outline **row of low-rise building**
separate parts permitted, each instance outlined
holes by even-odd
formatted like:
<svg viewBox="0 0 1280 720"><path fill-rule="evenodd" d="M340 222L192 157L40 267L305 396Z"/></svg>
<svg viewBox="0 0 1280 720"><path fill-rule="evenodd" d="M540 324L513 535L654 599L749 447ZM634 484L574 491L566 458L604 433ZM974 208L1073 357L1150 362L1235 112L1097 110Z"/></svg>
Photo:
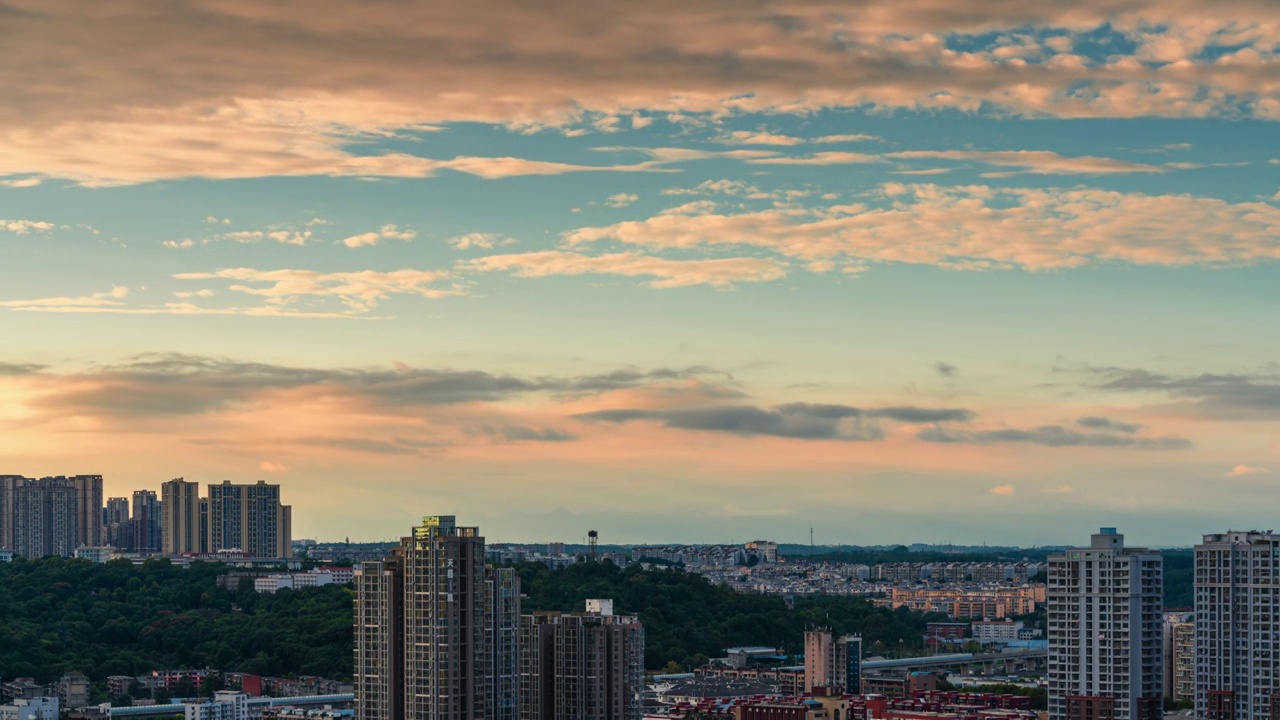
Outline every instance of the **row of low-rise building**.
<svg viewBox="0 0 1280 720"><path fill-rule="evenodd" d="M513 568L487 565L484 539L475 527L459 527L452 516L427 517L385 559L361 564L356 576L354 679L357 720L415 717L499 720L577 720L584 718L639 720L644 674L644 629L636 617L613 614L612 601L589 601L583 613L521 613L520 579Z"/></svg>
<svg viewBox="0 0 1280 720"><path fill-rule="evenodd" d="M892 698L873 693L847 694L820 689L814 692L788 696L765 694L743 697L712 697L683 701L648 716L654 720L686 718L737 720L1037 720L1039 714L1032 709L1029 697L1019 696L922 690L901 698Z"/></svg>
<svg viewBox="0 0 1280 720"><path fill-rule="evenodd" d="M102 475L84 475L29 478L18 475L0 475L0 548L28 558L82 556L101 562L119 552L181 555L238 552L256 558L291 558L291 507L280 502L280 486L265 483L237 484L228 481L208 485L206 497L201 497L199 484L179 478L162 483L160 495L150 490L134 491L132 498L110 497L104 504Z"/></svg>
<svg viewBox="0 0 1280 720"><path fill-rule="evenodd" d="M354 579L354 569L350 567L321 567L304 572L290 573L276 573L259 575L253 578L255 592L271 594L284 589L299 589L325 586L333 584L351 584Z"/></svg>
<svg viewBox="0 0 1280 720"><path fill-rule="evenodd" d="M865 575L858 571L862 579L888 582L981 583L1025 583L1030 581L1044 568L1040 563L1030 562L955 562L905 563L883 563L865 567Z"/></svg>
<svg viewBox="0 0 1280 720"><path fill-rule="evenodd" d="M724 584L737 591L794 596L822 595L861 596L888 603L897 591L900 602L922 610L953 613L958 609L964 617L984 617L983 612L1010 606L997 603L999 596L1019 596L1027 592L1000 590L1007 588L1031 588L1032 595L1039 588L1039 602L1043 600L1043 583L1033 582L1041 566L1037 564L1002 565L998 564L976 564L992 572L968 572L972 564L956 563L946 566L946 571L930 576L929 564L891 564L874 566L826 561L816 562L792 558L783 563L761 563L750 566L721 564L686 567L688 571L699 573L715 583ZM956 608L944 603L931 603L935 599L968 600L985 602L987 606L975 605Z"/></svg>
<svg viewBox="0 0 1280 720"><path fill-rule="evenodd" d="M910 588L894 587L889 589L886 597L873 599L873 603L895 608L905 607L923 612L939 612L958 620L995 620L1033 613L1046 601L1046 588L1043 584L1020 586L997 586L946 588Z"/></svg>
<svg viewBox="0 0 1280 720"><path fill-rule="evenodd" d="M771 562L765 558L772 557L776 563L777 555L776 544L765 541L755 541L746 545L687 545L637 546L632 548L631 557L633 561L657 561L682 565L688 570L720 568L734 568L749 564L754 557L757 562Z"/></svg>
<svg viewBox="0 0 1280 720"><path fill-rule="evenodd" d="M20 677L0 684L0 694L8 701L33 700L44 697L52 697L60 703L62 708L76 708L88 705L90 700L90 679L81 672L70 672L65 674L49 686L39 684L31 677Z"/></svg>

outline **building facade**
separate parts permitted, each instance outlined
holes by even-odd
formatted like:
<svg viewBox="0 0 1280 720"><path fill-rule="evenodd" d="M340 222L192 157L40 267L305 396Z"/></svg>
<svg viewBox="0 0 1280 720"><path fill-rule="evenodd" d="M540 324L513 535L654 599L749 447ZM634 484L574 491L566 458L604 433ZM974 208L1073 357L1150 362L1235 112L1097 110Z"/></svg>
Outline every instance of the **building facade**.
<svg viewBox="0 0 1280 720"><path fill-rule="evenodd" d="M115 497L107 499L103 515L103 528L106 544L122 550L132 550L133 539L130 518L130 510L129 499L125 497Z"/></svg>
<svg viewBox="0 0 1280 720"><path fill-rule="evenodd" d="M38 697L23 699L15 699L11 705L0 705L0 720L59 720L60 703L57 697Z"/></svg>
<svg viewBox="0 0 1280 720"><path fill-rule="evenodd" d="M40 479L16 478L11 491L12 504L13 548L16 555L34 559L49 556L72 557L79 542L79 507L76 487L70 479L63 477L48 477Z"/></svg>
<svg viewBox="0 0 1280 720"><path fill-rule="evenodd" d="M638 720L643 714L642 697L644 686L644 629L636 616L613 615L611 601L589 601L586 612L569 614L546 612L521 616L519 638L519 719L526 720Z"/></svg>
<svg viewBox="0 0 1280 720"><path fill-rule="evenodd" d="M136 552L157 552L161 549L162 533L160 500L154 491L146 490L138 490L132 494L132 505L131 528L133 537L131 549Z"/></svg>
<svg viewBox="0 0 1280 720"><path fill-rule="evenodd" d="M204 535L201 528L201 497L198 483L186 481L182 478L177 478L161 484L161 551L166 554L178 554L201 553L206 551L201 542Z"/></svg>
<svg viewBox="0 0 1280 720"><path fill-rule="evenodd" d="M356 578L355 667L356 720L397 720L404 718L443 720L515 720L518 712L517 635L519 612L519 582L513 570L486 568L484 539L475 527L458 527L453 516L427 516L385 561L363 563Z"/></svg>
<svg viewBox="0 0 1280 720"><path fill-rule="evenodd" d="M805 633L805 683L809 691L818 688L855 693L860 692L861 682L862 644L860 637L850 635L838 637L828 630L814 630Z"/></svg>
<svg viewBox="0 0 1280 720"><path fill-rule="evenodd" d="M236 691L217 691L212 699L183 702L185 720L249 720L248 696L244 693Z"/></svg>
<svg viewBox="0 0 1280 720"><path fill-rule="evenodd" d="M1195 547L1195 701L1197 717L1209 720L1267 720L1276 717L1271 710L1280 694L1280 604L1280 536L1272 532L1229 532L1204 536L1203 543Z"/></svg>
<svg viewBox="0 0 1280 720"><path fill-rule="evenodd" d="M99 475L78 475L68 479L76 491L77 501L77 544L85 546L102 546L105 542L102 519L103 511L103 477Z"/></svg>
<svg viewBox="0 0 1280 720"><path fill-rule="evenodd" d="M1193 620L1194 614L1189 612L1165 612L1162 630L1162 667L1164 694L1167 699L1175 701L1193 702L1195 694L1195 626Z"/></svg>
<svg viewBox="0 0 1280 720"><path fill-rule="evenodd" d="M1128 548L1114 528L1104 528L1092 537L1090 547L1070 549L1049 558L1047 599L1048 621L1048 698L1049 720L1162 720L1162 657L1163 563L1161 554L1141 548Z"/></svg>
<svg viewBox="0 0 1280 720"><path fill-rule="evenodd" d="M209 484L207 503L207 553L238 551L257 558L292 558L291 507L280 503L280 486L259 481L255 484L233 484L229 480L219 484ZM198 504L195 513L201 513Z"/></svg>

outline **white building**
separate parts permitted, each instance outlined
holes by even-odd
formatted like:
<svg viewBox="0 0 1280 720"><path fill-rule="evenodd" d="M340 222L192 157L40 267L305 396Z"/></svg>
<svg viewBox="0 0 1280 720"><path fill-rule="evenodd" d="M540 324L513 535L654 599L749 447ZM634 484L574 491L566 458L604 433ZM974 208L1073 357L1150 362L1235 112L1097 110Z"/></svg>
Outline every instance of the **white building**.
<svg viewBox="0 0 1280 720"><path fill-rule="evenodd" d="M1277 623L1280 603L1280 536L1272 532L1229 532L1204 536L1203 543L1195 547L1195 695L1196 716L1202 718L1229 718L1233 720L1268 720L1273 717L1272 699L1280 690L1280 667L1276 653L1280 651L1280 627Z"/></svg>
<svg viewBox="0 0 1280 720"><path fill-rule="evenodd" d="M290 589L294 588L294 576L287 574L275 574L269 576L254 578L254 588L256 592L263 593L272 594L282 589Z"/></svg>
<svg viewBox="0 0 1280 720"><path fill-rule="evenodd" d="M102 564L118 558L118 549L109 545L107 546L79 546L74 552L74 556L79 559L84 559L96 564Z"/></svg>
<svg viewBox="0 0 1280 720"><path fill-rule="evenodd" d="M59 720L59 711L60 705L57 697L40 697L29 699L15 699L12 705L0 706L0 720Z"/></svg>
<svg viewBox="0 0 1280 720"><path fill-rule="evenodd" d="M12 562L14 558L14 551L9 549L0 549L0 562Z"/></svg>
<svg viewBox="0 0 1280 720"><path fill-rule="evenodd" d="M244 693L235 691L218 691L212 700L190 701L184 703L185 720L248 720L249 716L248 696Z"/></svg>
<svg viewBox="0 0 1280 720"><path fill-rule="evenodd" d="M1007 621L973 621L972 626L972 636L975 641L981 643L1005 643L1020 640L1020 634L1024 627L1024 622L1009 620Z"/></svg>
<svg viewBox="0 0 1280 720"><path fill-rule="evenodd" d="M585 609L588 614L592 614L606 616L612 616L614 611L613 599L587 599L585 603Z"/></svg>
<svg viewBox="0 0 1280 720"><path fill-rule="evenodd" d="M296 573L292 575L293 583L292 587L297 588L326 586L334 583L333 575L329 571L315 570L304 573Z"/></svg>
<svg viewBox="0 0 1280 720"><path fill-rule="evenodd" d="M326 567L322 569L331 575L333 583L340 584L351 584L354 580L354 575L355 571L353 567Z"/></svg>
<svg viewBox="0 0 1280 720"><path fill-rule="evenodd" d="M1162 659L1163 557L1158 552L1124 546L1124 537L1113 528L1103 528L1086 548L1072 548L1049 558L1047 596L1048 628L1048 720L1162 720Z"/></svg>

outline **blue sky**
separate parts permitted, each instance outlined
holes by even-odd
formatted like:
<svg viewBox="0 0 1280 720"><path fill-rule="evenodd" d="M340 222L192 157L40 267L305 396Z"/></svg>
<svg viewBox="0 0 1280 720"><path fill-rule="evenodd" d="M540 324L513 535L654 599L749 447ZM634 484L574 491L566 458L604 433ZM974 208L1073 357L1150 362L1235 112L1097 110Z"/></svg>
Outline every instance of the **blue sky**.
<svg viewBox="0 0 1280 720"><path fill-rule="evenodd" d="M1267 2L1064 2L1052 8L942 0L914 9L786 1L541 10L503 1L481 9L418 2L365 10L326 0L323 8L213 1L157 10L135 2L83 13L67 2L18 3L19 61L0 71L10 99L0 126L0 328L10 340L0 360L0 454L20 473L104 472L113 495L180 475L201 481L276 479L293 495L300 534L391 538L416 515L446 512L475 518L495 540L574 538L594 526L618 541L800 538L816 523L831 542L1072 542L1098 525L1118 525L1145 544L1192 543L1200 533L1264 524L1280 466L1280 335L1271 332L1280 303L1279 23Z"/></svg>

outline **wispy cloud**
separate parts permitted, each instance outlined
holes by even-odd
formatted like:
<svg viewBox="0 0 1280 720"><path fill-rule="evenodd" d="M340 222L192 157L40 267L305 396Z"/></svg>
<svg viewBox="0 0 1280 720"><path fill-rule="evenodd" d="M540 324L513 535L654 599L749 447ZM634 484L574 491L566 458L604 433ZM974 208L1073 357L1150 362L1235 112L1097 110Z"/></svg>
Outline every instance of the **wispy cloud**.
<svg viewBox="0 0 1280 720"><path fill-rule="evenodd" d="M1172 165L1153 165L1092 156L1064 156L1052 151L936 151L915 150L887 153L882 157L900 160L926 159L937 160L968 161L1000 167L1016 168L1019 173L1055 175L1060 174L1085 174L1161 173L1184 168Z"/></svg>
<svg viewBox="0 0 1280 720"><path fill-rule="evenodd" d="M48 232L54 229L55 225L46 221L37 221L20 219L8 220L0 218L0 228L8 232L20 235L24 235L34 232Z"/></svg>
<svg viewBox="0 0 1280 720"><path fill-rule="evenodd" d="M1063 269L1110 261L1159 266L1230 266L1280 259L1280 207L1260 202L1233 203L1215 198L1186 195L1151 195L1082 188L1062 189L1005 188L888 183L865 204L806 208L775 208L729 213L702 210L678 214L662 213L648 218L568 231L563 237L570 246L609 240L649 248L691 249L733 246L762 248L786 257L809 261L836 260L851 264L886 263L929 264L954 270Z"/></svg>
<svg viewBox="0 0 1280 720"><path fill-rule="evenodd" d="M1252 466L1243 464L1239 464L1232 468L1227 474L1228 477L1239 477L1270 474L1269 470L1265 468Z"/></svg>
<svg viewBox="0 0 1280 720"><path fill-rule="evenodd" d="M384 240L411 240L417 237L416 231L407 228L403 229L394 224L384 224L377 230L363 233L345 238L342 243L350 248L357 248L378 245Z"/></svg>
<svg viewBox="0 0 1280 720"><path fill-rule="evenodd" d="M791 403L770 408L742 405L664 409L620 409L596 411L577 415L579 419L615 423L638 421L656 421L669 428L725 433L748 436L758 435L805 439L820 439L858 441L883 440L884 432L878 421L887 420L902 423L937 423L965 421L973 417L972 411L956 408L890 407L880 408L860 408L842 405Z"/></svg>
<svg viewBox="0 0 1280 720"><path fill-rule="evenodd" d="M498 246L504 246L516 244L516 240L497 233L482 233L476 232L448 239L448 244L455 249L459 250L478 249L491 249Z"/></svg>
<svg viewBox="0 0 1280 720"><path fill-rule="evenodd" d="M1100 432L1080 432L1058 425L1048 425L1028 429L1004 428L981 430L956 430L937 427L924 429L918 435L919 439L932 443L955 444L1029 444L1050 447L1128 447L1151 450L1177 450L1191 447L1191 442L1187 438L1169 436L1153 437L1136 437L1129 434L1112 434Z"/></svg>
<svg viewBox="0 0 1280 720"><path fill-rule="evenodd" d="M738 283L776 280L786 275L786 266L773 260L752 258L727 258L692 260L673 260L632 253L617 253L593 255L559 251L543 251L519 254L493 255L465 261L458 266L461 271L476 272L507 271L518 277L538 277L595 274L654 278L648 283L654 288L668 288L704 285L727 287Z"/></svg>
<svg viewBox="0 0 1280 720"><path fill-rule="evenodd" d="M608 197L604 202L606 206L618 208L629 206L638 200L639 196L633 193L618 193Z"/></svg>
<svg viewBox="0 0 1280 720"><path fill-rule="evenodd" d="M407 295L435 299L462 294L461 285L447 284L454 277L450 272L407 269L383 272L371 270L329 273L299 269L261 270L249 268L233 268L209 272L180 273L173 276L180 280L221 280L238 282L229 286L230 291L266 298L269 303L282 304L308 298L330 298L338 300L352 312L366 312L394 295Z"/></svg>

